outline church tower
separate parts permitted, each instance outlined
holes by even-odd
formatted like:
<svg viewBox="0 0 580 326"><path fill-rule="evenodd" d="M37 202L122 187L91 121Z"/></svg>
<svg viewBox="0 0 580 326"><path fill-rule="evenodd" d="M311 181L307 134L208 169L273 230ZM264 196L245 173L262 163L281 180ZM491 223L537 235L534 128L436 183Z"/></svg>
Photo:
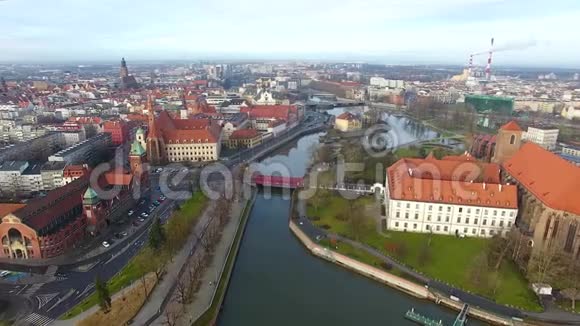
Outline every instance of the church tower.
<svg viewBox="0 0 580 326"><path fill-rule="evenodd" d="M515 121L511 121L499 128L498 134L496 138L496 144L492 162L500 164L504 162L510 158L519 150L521 146L522 130L519 126Z"/></svg>
<svg viewBox="0 0 580 326"><path fill-rule="evenodd" d="M146 151L148 158L149 162L154 165L164 164L165 145L161 132L156 125L156 120L154 110L154 102L153 97L149 96L147 101L148 119L149 129L147 137L147 144Z"/></svg>
<svg viewBox="0 0 580 326"><path fill-rule="evenodd" d="M105 228L107 225L105 217L106 217L106 210L97 193L89 186L83 196L83 208L84 214L86 218L87 224L87 230L92 236L99 234L101 230Z"/></svg>
<svg viewBox="0 0 580 326"><path fill-rule="evenodd" d="M129 76L129 74L125 59L123 58L122 57L120 73L120 77L121 79L125 78Z"/></svg>
<svg viewBox="0 0 580 326"><path fill-rule="evenodd" d="M136 141L139 142L143 149L144 149L147 147L146 142L146 138L145 131L142 129L144 128L139 127L136 132L135 135Z"/></svg>
<svg viewBox="0 0 580 326"><path fill-rule="evenodd" d="M148 185L148 167L146 166L147 160L146 155L146 151L138 140L136 140L132 143L129 156L130 170L134 180L138 183L140 191L143 191Z"/></svg>

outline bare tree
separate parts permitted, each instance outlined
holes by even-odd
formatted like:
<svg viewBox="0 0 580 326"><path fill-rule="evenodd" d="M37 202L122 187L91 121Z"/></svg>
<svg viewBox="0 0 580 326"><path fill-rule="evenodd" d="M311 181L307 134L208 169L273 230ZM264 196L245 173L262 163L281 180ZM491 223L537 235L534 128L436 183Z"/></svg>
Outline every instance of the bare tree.
<svg viewBox="0 0 580 326"><path fill-rule="evenodd" d="M549 242L546 247L532 255L528 272L528 277L536 283L543 283L555 281L558 277L562 276L567 267L563 263L563 256Z"/></svg>
<svg viewBox="0 0 580 326"><path fill-rule="evenodd" d="M568 272L564 276L564 281L566 288L561 291L562 296L563 296L571 301L571 307L574 312L575 310L576 300L580 300L580 274L578 270L578 260L573 258L570 259L570 264Z"/></svg>
<svg viewBox="0 0 580 326"><path fill-rule="evenodd" d="M166 309L165 313L164 314L164 319L163 324L169 326L176 326L178 320L181 315L181 312L177 311L173 311L170 309Z"/></svg>

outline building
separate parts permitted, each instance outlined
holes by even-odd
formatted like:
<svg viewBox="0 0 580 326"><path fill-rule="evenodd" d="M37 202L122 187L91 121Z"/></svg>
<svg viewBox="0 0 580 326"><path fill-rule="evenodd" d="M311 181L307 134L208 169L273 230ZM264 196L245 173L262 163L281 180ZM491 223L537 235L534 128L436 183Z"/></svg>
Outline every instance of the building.
<svg viewBox="0 0 580 326"><path fill-rule="evenodd" d="M257 130L253 129L241 129L233 132L229 138L224 142L228 148L251 148L258 145L262 142L262 136Z"/></svg>
<svg viewBox="0 0 580 326"><path fill-rule="evenodd" d="M86 140L58 152L48 158L49 161L56 161L65 162L68 164L83 164L85 163L94 164L98 163L99 153L108 148L111 143L111 134L107 133L101 133Z"/></svg>
<svg viewBox="0 0 580 326"><path fill-rule="evenodd" d="M505 97L469 94L465 96L465 103L472 106L479 113L494 112L492 113L507 115L511 115L514 108L514 99Z"/></svg>
<svg viewBox="0 0 580 326"><path fill-rule="evenodd" d="M271 122L274 121L280 120L285 122L287 128L294 128L303 115L296 105L268 105L262 106L256 105L254 106L241 108L241 112L248 114L250 122L251 128L256 129L261 132L268 132L269 128L271 128Z"/></svg>
<svg viewBox="0 0 580 326"><path fill-rule="evenodd" d="M527 132L523 134L523 140L529 141L537 144L543 148L549 150L554 150L556 147L559 131L559 129L555 128L544 128L528 127Z"/></svg>
<svg viewBox="0 0 580 326"><path fill-rule="evenodd" d="M511 121L499 128L498 133L495 140L495 146L492 159L491 160L492 162L500 164L510 158L518 152L521 145L522 135L522 131L518 124L513 121Z"/></svg>
<svg viewBox="0 0 580 326"><path fill-rule="evenodd" d="M11 195L16 194L20 192L22 182L21 179L23 172L29 167L29 163L26 161L4 161L0 166L0 190L3 196Z"/></svg>
<svg viewBox="0 0 580 326"><path fill-rule="evenodd" d="M86 140L86 134L84 126L74 122L66 122L59 126L58 126L51 129L58 132L62 139L62 143L65 147L69 147Z"/></svg>
<svg viewBox="0 0 580 326"><path fill-rule="evenodd" d="M229 139L230 135L237 130L246 129L249 125L248 115L245 113L238 113L230 116L226 118L223 124L222 131L222 139L225 140Z"/></svg>
<svg viewBox="0 0 580 326"><path fill-rule="evenodd" d="M90 172L87 165L85 164L83 165L68 165L64 168L63 172L62 181L62 185L65 185L85 176L88 176ZM65 163L63 162L53 162L56 163Z"/></svg>
<svg viewBox="0 0 580 326"><path fill-rule="evenodd" d="M13 144L0 148L0 162L7 161L25 161L34 159L37 160L46 160L47 157L55 152L61 145L62 140L59 134L55 132L50 132L44 135L25 142Z"/></svg>
<svg viewBox="0 0 580 326"><path fill-rule="evenodd" d="M562 154L564 154L569 156L580 157L580 147L573 146L569 145L564 145L562 149Z"/></svg>
<svg viewBox="0 0 580 326"><path fill-rule="evenodd" d="M116 146L124 144L129 138L129 128L126 122L122 120L112 120L103 122L103 132L111 134L111 143Z"/></svg>
<svg viewBox="0 0 580 326"><path fill-rule="evenodd" d="M362 123L360 119L355 115L349 112L345 112L337 116L335 120L335 124L334 128L343 132L358 130L362 128Z"/></svg>
<svg viewBox="0 0 580 326"><path fill-rule="evenodd" d="M518 210L517 197L517 187L500 183L500 166L496 164L478 162L469 155L446 157L439 161L431 154L425 159L401 159L387 169L385 193L385 207L386 217L382 219L382 228L390 230L467 236L488 237L496 235L506 235L515 222Z"/></svg>
<svg viewBox="0 0 580 326"><path fill-rule="evenodd" d="M210 118L190 119L173 119L166 110L162 110L156 117L153 108L153 99L149 98L147 103L149 115L149 124L147 138L146 150L148 159L151 164L164 164L168 162L199 161L218 161L221 148L221 126Z"/></svg>
<svg viewBox="0 0 580 326"><path fill-rule="evenodd" d="M49 191L55 189L64 185L63 180L64 171L66 164L65 162L47 162L42 165L40 172L43 185L43 191Z"/></svg>
<svg viewBox="0 0 580 326"><path fill-rule="evenodd" d="M132 89L139 88L139 85L134 76L130 75L127 66L126 62L124 58L122 58L120 72L119 88L124 89Z"/></svg>
<svg viewBox="0 0 580 326"><path fill-rule="evenodd" d="M577 258L580 254L579 226L580 218L580 168L572 164L534 143L524 143L519 151L513 156L502 164L505 181L516 184L519 190L518 199L520 210L517 225L521 235L526 241L521 241L523 247L517 261L525 265L532 254L552 246L559 252L565 253Z"/></svg>

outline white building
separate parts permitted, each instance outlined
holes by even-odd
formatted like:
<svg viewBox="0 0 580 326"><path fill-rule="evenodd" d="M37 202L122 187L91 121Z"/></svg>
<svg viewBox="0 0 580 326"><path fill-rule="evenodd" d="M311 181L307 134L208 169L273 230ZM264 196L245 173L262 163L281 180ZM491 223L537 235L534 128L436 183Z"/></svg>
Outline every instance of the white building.
<svg viewBox="0 0 580 326"><path fill-rule="evenodd" d="M426 159L403 159L388 168L385 191L385 205L386 217L382 219L382 228L387 230L466 236L489 237L496 235L505 236L514 224L517 214L517 186L500 184L499 165L476 162L468 156L448 157L438 160L431 156ZM462 178L458 178L457 171L461 171ZM479 180L487 181L480 184Z"/></svg>
<svg viewBox="0 0 580 326"><path fill-rule="evenodd" d="M552 129L544 129L532 127L528 127L527 132L522 135L522 139L535 143L548 150L552 150L556 148L557 138L558 140L559 129L554 128Z"/></svg>
<svg viewBox="0 0 580 326"><path fill-rule="evenodd" d="M576 157L580 157L580 147L566 146L565 145L562 149L562 154L563 154Z"/></svg>
<svg viewBox="0 0 580 326"><path fill-rule="evenodd" d="M371 77L370 80L370 84L371 86L375 86L383 88L402 89L406 86L403 80L389 80L382 77Z"/></svg>

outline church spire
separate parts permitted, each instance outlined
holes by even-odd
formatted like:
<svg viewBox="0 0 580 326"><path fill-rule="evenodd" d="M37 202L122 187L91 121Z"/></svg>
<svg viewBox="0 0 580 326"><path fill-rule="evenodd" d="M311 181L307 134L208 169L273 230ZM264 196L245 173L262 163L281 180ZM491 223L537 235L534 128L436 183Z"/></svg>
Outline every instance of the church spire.
<svg viewBox="0 0 580 326"><path fill-rule="evenodd" d="M128 69L126 63L125 59L123 56L121 63L120 74L120 78L122 79L128 77L129 75Z"/></svg>

